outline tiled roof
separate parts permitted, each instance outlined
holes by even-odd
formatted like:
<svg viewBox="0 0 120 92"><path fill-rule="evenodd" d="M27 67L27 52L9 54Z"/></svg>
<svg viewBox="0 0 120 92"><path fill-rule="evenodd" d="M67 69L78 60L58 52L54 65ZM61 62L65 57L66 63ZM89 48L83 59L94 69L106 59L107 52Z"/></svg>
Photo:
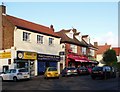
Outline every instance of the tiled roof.
<svg viewBox="0 0 120 92"><path fill-rule="evenodd" d="M96 47L99 49L95 52L98 54L103 54L106 50L110 49L111 45L103 45Z"/></svg>
<svg viewBox="0 0 120 92"><path fill-rule="evenodd" d="M74 35L73 39L68 37L65 33L70 31L69 30L62 30L58 32L55 33L58 33L61 38L61 43L67 43L74 44L79 46L88 47L88 45L82 41L81 42L75 38L75 37Z"/></svg>
<svg viewBox="0 0 120 92"><path fill-rule="evenodd" d="M99 49L90 43L88 44L82 37L82 41L88 45L89 47L90 48L94 50L95 50Z"/></svg>
<svg viewBox="0 0 120 92"><path fill-rule="evenodd" d="M38 32L44 34L56 37L59 37L59 35L54 32L51 28L41 25L35 23L25 20L15 17L9 15L5 15L5 16L11 23L19 28L26 29L34 32Z"/></svg>
<svg viewBox="0 0 120 92"><path fill-rule="evenodd" d="M120 47L114 47L111 49L115 50L117 56L119 56L120 54Z"/></svg>

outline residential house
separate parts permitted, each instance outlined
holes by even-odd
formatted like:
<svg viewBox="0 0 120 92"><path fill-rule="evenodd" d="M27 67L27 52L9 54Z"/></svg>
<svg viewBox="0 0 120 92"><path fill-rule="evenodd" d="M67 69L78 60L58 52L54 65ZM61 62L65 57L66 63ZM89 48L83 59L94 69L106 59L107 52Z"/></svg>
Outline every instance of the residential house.
<svg viewBox="0 0 120 92"><path fill-rule="evenodd" d="M96 50L95 52L95 56L97 61L99 61L99 66L103 66L104 65L102 60L103 58L103 56L104 52L108 50L109 49L111 49L111 45L108 45L106 42L105 45L98 45L98 42L94 42L94 46L98 48L97 52Z"/></svg>
<svg viewBox="0 0 120 92"><path fill-rule="evenodd" d="M112 47L113 50L115 50L117 58L117 62L120 62L120 47Z"/></svg>
<svg viewBox="0 0 120 92"><path fill-rule="evenodd" d="M61 50L60 43L60 39L61 39L58 34L57 35L54 31L53 25L52 25L49 27L48 27L38 24L32 22L19 18L6 14L6 7L3 5L1 5L0 8L0 19L3 19L1 20L0 21L0 60L0 72L5 71L12 68L23 68L23 67L28 69L31 75L31 76L35 76L45 72L46 67L53 66L58 68L59 74L60 72L60 60L59 53Z"/></svg>

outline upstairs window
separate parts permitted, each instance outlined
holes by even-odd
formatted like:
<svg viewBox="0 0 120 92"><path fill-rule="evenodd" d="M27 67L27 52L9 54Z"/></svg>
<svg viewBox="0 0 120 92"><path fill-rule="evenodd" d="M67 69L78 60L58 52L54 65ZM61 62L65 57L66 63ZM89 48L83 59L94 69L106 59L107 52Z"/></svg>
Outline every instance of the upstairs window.
<svg viewBox="0 0 120 92"><path fill-rule="evenodd" d="M88 50L84 47L82 47L82 54L85 55L87 54L86 50Z"/></svg>
<svg viewBox="0 0 120 92"><path fill-rule="evenodd" d="M23 41L30 41L30 33L24 32L23 33Z"/></svg>
<svg viewBox="0 0 120 92"><path fill-rule="evenodd" d="M52 45L54 40L53 38L49 38L49 45Z"/></svg>
<svg viewBox="0 0 120 92"><path fill-rule="evenodd" d="M37 35L37 43L43 44L43 36Z"/></svg>

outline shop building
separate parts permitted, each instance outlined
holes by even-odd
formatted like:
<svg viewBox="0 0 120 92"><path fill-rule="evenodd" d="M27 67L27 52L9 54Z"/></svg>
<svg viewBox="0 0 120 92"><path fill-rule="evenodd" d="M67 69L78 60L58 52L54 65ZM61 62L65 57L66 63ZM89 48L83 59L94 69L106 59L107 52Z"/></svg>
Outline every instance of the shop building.
<svg viewBox="0 0 120 92"><path fill-rule="evenodd" d="M30 71L31 75L31 76L35 76L39 74L42 68L39 67L43 66L47 67L50 66L56 66L60 74L60 64L59 60L60 60L59 52L61 51L60 40L61 39L58 34L57 35L54 31L53 25L52 25L49 27L48 27L34 23L28 21L23 19L12 16L6 14L6 7L2 5L0 7L0 16L2 19L1 23L2 25L1 27L0 25L1 32L0 43L1 41L2 45L0 45L0 60L2 63L0 67L0 72L4 71L3 70L3 66L9 66L5 68L7 69L5 70L12 68L22 68L22 67L26 68ZM45 63L44 65L40 62L44 62ZM49 60L49 64L48 62Z"/></svg>
<svg viewBox="0 0 120 92"><path fill-rule="evenodd" d="M83 65L83 63L89 62L87 58L88 57L83 57L88 54L87 50L89 47L88 43L87 45L86 43L83 39L82 41L82 36L80 32L76 32L78 31L75 29L71 29L69 30L62 30L58 32L56 32L60 35L61 39L61 46L63 50L63 52L61 52L60 57L61 55L65 57L64 58L63 60L65 60L65 62L63 61L59 62L61 63L61 68L72 66L77 67L80 65Z"/></svg>

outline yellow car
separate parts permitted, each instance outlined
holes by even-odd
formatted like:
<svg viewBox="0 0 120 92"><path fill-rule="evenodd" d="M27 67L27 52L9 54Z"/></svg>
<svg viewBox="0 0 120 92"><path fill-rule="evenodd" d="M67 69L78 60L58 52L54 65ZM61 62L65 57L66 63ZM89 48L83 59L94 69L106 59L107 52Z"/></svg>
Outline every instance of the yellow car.
<svg viewBox="0 0 120 92"><path fill-rule="evenodd" d="M56 67L48 67L46 70L45 74L44 75L45 80L46 79L51 78L58 78L59 80L59 74Z"/></svg>

